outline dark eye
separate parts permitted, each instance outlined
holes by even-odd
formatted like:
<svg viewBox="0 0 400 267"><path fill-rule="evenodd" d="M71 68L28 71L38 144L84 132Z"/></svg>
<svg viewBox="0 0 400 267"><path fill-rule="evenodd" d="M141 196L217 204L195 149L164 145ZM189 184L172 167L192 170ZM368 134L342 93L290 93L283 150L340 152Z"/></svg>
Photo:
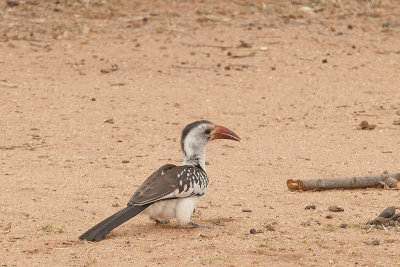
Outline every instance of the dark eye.
<svg viewBox="0 0 400 267"><path fill-rule="evenodd" d="M206 129L204 132L206 135L210 134L211 130L210 129Z"/></svg>

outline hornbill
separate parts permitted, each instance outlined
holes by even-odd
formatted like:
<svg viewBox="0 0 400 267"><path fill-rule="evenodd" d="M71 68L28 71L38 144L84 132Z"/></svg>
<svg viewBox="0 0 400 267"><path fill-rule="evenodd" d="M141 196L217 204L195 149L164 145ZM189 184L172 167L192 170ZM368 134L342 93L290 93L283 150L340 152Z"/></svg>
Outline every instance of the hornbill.
<svg viewBox="0 0 400 267"><path fill-rule="evenodd" d="M183 129L181 139L181 145L184 155L184 159L182 164L178 166L171 164L167 164L159 168L138 187L124 209L121 210L97 224L91 228L78 238L82 240L85 239L89 241L100 241L112 230L143 211L153 220L157 223L167 223L171 218L176 218L180 225L190 225L194 227L204 227L191 221L191 216L198 200L206 191L209 182L207 174L205 171L205 146L208 141L219 139L227 139L240 141L240 137L230 130L222 126L214 124L205 120L201 120L189 124Z"/></svg>

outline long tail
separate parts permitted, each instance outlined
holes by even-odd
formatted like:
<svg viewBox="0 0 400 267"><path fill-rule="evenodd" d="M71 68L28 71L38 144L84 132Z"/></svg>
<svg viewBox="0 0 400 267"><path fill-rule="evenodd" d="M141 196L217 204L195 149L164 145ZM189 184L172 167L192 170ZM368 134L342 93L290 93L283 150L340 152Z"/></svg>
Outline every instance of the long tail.
<svg viewBox="0 0 400 267"><path fill-rule="evenodd" d="M102 221L91 228L78 238L82 240L85 239L89 241L95 241L97 242L101 240L112 230L125 222L138 214L148 207L150 205L145 205L141 206L128 206Z"/></svg>

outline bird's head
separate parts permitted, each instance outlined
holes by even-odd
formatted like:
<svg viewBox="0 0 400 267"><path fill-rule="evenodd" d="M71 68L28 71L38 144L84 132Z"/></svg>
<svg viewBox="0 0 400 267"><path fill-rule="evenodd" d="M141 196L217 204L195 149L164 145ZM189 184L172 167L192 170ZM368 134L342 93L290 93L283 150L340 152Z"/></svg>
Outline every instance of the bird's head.
<svg viewBox="0 0 400 267"><path fill-rule="evenodd" d="M241 140L239 136L230 130L222 126L213 124L213 123L205 120L201 120L189 124L182 130L181 145L182 149L185 154L185 160L206 160L201 158L205 152L204 148L206 143L209 141L219 139L228 139L236 141L240 141Z"/></svg>

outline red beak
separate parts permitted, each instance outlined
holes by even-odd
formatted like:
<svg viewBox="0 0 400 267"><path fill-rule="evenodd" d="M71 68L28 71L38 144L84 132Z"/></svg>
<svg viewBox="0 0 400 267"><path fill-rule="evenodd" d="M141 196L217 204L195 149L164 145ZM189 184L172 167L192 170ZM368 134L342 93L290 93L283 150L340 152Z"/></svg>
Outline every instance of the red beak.
<svg viewBox="0 0 400 267"><path fill-rule="evenodd" d="M228 139L232 140L239 141L241 140L239 136L232 131L222 126L218 125L216 125L215 129L210 133L211 137L210 136L210 140L221 139Z"/></svg>

